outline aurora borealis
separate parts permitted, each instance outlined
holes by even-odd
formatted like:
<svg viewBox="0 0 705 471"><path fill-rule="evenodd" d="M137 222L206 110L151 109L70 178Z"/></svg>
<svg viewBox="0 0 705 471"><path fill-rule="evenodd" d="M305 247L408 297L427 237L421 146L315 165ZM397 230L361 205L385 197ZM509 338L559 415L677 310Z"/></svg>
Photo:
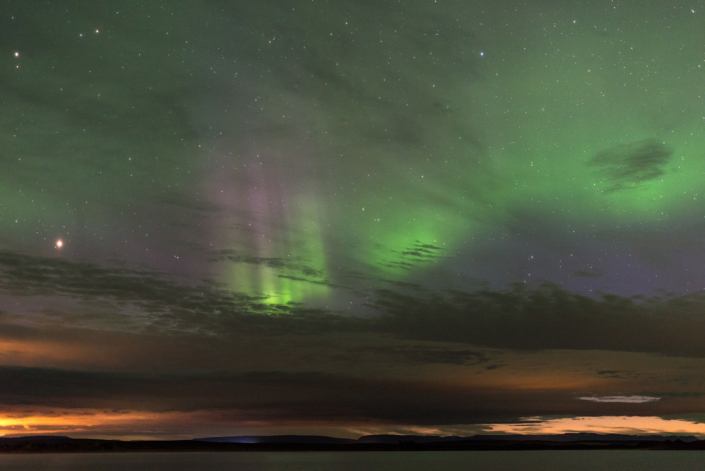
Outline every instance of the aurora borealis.
<svg viewBox="0 0 705 471"><path fill-rule="evenodd" d="M292 433L354 437L366 433L448 433L603 431L689 433L705 436L705 245L705 40L705 2L565 1L356 0L136 2L28 1L9 0L0 10L0 434L57 433L78 437L184 438L201 436Z"/></svg>

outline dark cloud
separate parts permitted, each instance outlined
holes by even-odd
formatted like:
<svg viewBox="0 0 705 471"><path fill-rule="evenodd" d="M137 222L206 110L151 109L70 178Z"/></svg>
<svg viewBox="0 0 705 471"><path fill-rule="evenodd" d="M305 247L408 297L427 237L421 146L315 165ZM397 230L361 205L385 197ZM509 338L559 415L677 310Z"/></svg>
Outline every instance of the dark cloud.
<svg viewBox="0 0 705 471"><path fill-rule="evenodd" d="M665 173L665 168L672 156L673 150L664 143L654 140L644 140L614 147L601 152L594 156L589 165L596 168L599 174L604 178L607 183L606 191L610 192L624 189L635 188L646 182L657 178Z"/></svg>
<svg viewBox="0 0 705 471"><path fill-rule="evenodd" d="M338 316L330 316L320 311L287 305L265 304L266 296L252 296L227 290L214 282L189 285L149 272L116 267L105 268L88 263L74 262L59 258L39 257L8 251L0 251L0 291L8 295L28 297L58 297L79 302L89 302L98 301L108 303L103 310L88 309L88 314L93 320L106 326L111 325L113 316L121 318L125 327L210 333L220 333L249 328L261 328L267 325L274 331L281 329L299 331L308 318L319 318L307 330L314 331L336 319L343 320ZM290 317L291 325L276 321L275 316L294 313L296 317ZM128 314L122 313L120 307L128 308ZM351 328L355 321L347 322Z"/></svg>
<svg viewBox="0 0 705 471"><path fill-rule="evenodd" d="M432 293L427 295L405 294L388 290L378 291L379 298L370 304L384 313L378 324L385 330L413 339L462 342L496 348L525 349L560 349L656 352L673 355L705 356L705 349L697 333L705 329L705 297L702 293L666 298L626 298L608 294L597 298L570 293L552 285L546 285L534 291L517 284L514 288L504 291L483 290L471 293L455 291L446 294Z"/></svg>
<svg viewBox="0 0 705 471"><path fill-rule="evenodd" d="M395 250L392 252L396 259L386 261L381 265L390 268L400 268L406 270L410 270L420 265L428 263L435 262L444 258L443 254L444 250L440 247L435 246L431 244L426 244L416 241L415 244L400 251Z"/></svg>
<svg viewBox="0 0 705 471"><path fill-rule="evenodd" d="M382 263L381 266L388 268L402 269L408 271L414 268L415 266L414 264L402 261L395 261L397 262L392 262Z"/></svg>
<svg viewBox="0 0 705 471"><path fill-rule="evenodd" d="M408 345L404 346L390 346L366 349L367 352L372 351L377 355L383 356L396 357L405 364L440 364L471 365L489 362L489 359L485 353L473 350L453 348L448 346L428 345Z"/></svg>
<svg viewBox="0 0 705 471"><path fill-rule="evenodd" d="M595 298L567 292L549 283L537 289L529 289L520 284L502 292L483 289L472 292L403 292L379 290L368 300L368 306L380 314L366 317L352 317L296 305L275 305L263 303L266 299L226 290L214 283L191 286L158 276L150 272L116 268L107 268L55 258L37 257L0 250L0 290L7 295L27 297L60 297L84 304L92 320L107 327L112 324L109 312L122 305L128 313L111 314L120 317L127 327L223 335L236 332L258 332L262 333L379 332L420 340L463 343L495 348L638 351L690 356L705 356L705 349L697 333L705 329L705 295L700 293L651 298L604 295ZM468 353L426 350L415 357L445 358L452 364Z"/></svg>
<svg viewBox="0 0 705 471"><path fill-rule="evenodd" d="M326 286L332 288L344 288L343 286L336 284L324 281L319 281L298 277L283 275L277 275L279 278L288 279L295 281L299 281L306 282L323 286Z"/></svg>
<svg viewBox="0 0 705 471"><path fill-rule="evenodd" d="M440 257L443 249L430 244L424 244L417 241L414 245L401 252L402 256L419 262L434 261Z"/></svg>
<svg viewBox="0 0 705 471"><path fill-rule="evenodd" d="M277 269L284 269L300 273L308 277L317 278L319 282L322 282L323 273L319 270L310 267L295 260L273 257L261 257L245 255L234 250L222 250L209 259L212 261L227 261L235 263L244 263L254 265L261 265Z"/></svg>
<svg viewBox="0 0 705 471"><path fill-rule="evenodd" d="M342 422L381 422L401 424L441 424L476 423L498 418L515 419L529 414L537 416L575 414L594 415L616 415L624 413L626 407L639 407L639 413L653 415L691 412L701 403L663 399L641 404L580 401L564 390L481 387L424 380L407 380L357 377L314 373L287 373L276 371L235 374L214 373L195 375L136 374L93 372L35 368L0 367L0 403L10 406L153 411L159 412L211 410L231 411L242 420L257 420L264 416L273 424L283 421Z"/></svg>
<svg viewBox="0 0 705 471"><path fill-rule="evenodd" d="M481 383L434 380L407 374L417 368L473 368L469 378L513 368L506 355L500 362L480 346L520 351L553 349L655 352L674 355L705 356L699 334L705 327L702 315L705 299L700 295L632 299L606 295L596 299L568 293L550 285L531 290L518 285L506 291L446 292L378 292L376 300L370 302L382 315L364 318L343 316L292 306L269 306L210 284L191 287L144 272L122 268L107 268L64 260L31 256L5 251L0 253L0 290L15 297L59 296L84 302L106 300L139 308L131 314L152 313L154 327L139 334L116 333L117 338L101 337L95 329L110 326L107 318L100 312L90 330L33 330L17 324L19 317L3 313L3 339L51 340L93 348L108 356L125 357L122 371L0 367L0 404L31 407L100 408L161 411L234 410L251 421L266 416L271 422L306 419L327 422L377 421L404 424L443 424L472 423L534 415L589 414L624 414L629 402L576 401L576 397L629 396L604 390L577 392L546 388L494 388ZM680 399L659 393L631 389L632 394L664 398L639 405L641 414L689 413L701 406L698 396ZM634 381L627 371L600 369L594 375L607 381ZM371 372L386 365L406 371L394 379ZM112 363L99 357L93 367ZM134 372L138 363L145 365L139 374Z"/></svg>

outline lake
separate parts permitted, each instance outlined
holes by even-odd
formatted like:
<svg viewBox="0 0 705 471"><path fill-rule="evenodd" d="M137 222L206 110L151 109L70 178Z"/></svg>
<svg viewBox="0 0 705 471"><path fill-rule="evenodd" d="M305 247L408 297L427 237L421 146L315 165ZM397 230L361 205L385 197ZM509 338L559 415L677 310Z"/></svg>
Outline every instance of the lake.
<svg viewBox="0 0 705 471"><path fill-rule="evenodd" d="M358 471L393 471L437 470L442 471L468 470L477 471L503 471L514 470L531 471L560 470L583 471L640 470L679 471L702 470L705 459L705 451L616 451L553 451L477 452L473 451L441 452L284 452L158 453L132 453L0 455L0 470L5 471L32 471L36 470L67 471L115 471L119 470L142 471L222 470L269 471Z"/></svg>

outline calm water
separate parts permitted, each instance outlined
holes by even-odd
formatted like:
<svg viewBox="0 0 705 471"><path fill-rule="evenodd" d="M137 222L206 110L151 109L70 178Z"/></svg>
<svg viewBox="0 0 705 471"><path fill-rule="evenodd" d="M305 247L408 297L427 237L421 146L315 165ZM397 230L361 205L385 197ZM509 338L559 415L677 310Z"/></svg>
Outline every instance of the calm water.
<svg viewBox="0 0 705 471"><path fill-rule="evenodd" d="M109 471L117 470L144 471L219 470L273 471L284 470L318 471L377 470L382 471L449 470L496 471L520 470L524 471L545 470L597 471L604 470L676 471L703 470L705 463L705 452L584 451L538 451L534 452L406 452L326 453L161 453L13 455L0 455L0 471L36 470L67 471Z"/></svg>

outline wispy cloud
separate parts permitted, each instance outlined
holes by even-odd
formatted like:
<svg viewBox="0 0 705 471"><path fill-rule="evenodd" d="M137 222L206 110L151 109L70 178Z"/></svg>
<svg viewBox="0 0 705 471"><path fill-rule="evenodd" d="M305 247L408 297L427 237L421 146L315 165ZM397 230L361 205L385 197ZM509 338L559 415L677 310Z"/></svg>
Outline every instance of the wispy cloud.
<svg viewBox="0 0 705 471"><path fill-rule="evenodd" d="M400 251L391 251L396 258L381 264L389 268L395 268L409 270L420 264L435 262L443 258L444 249L430 244L425 244L417 241L412 246L407 247Z"/></svg>
<svg viewBox="0 0 705 471"><path fill-rule="evenodd" d="M260 257L244 255L234 250L221 250L212 256L211 261L229 261L235 263L241 263L266 266L270 268L279 269L284 269L300 273L308 277L321 278L323 275L321 271L310 267L302 263L286 259L275 257Z"/></svg>
<svg viewBox="0 0 705 471"><path fill-rule="evenodd" d="M598 154L590 161L590 165L597 168L598 173L605 179L608 185L606 189L608 192L637 187L646 181L655 179L665 173L664 168L674 151L663 143L653 140L645 140L631 143L610 148Z"/></svg>
<svg viewBox="0 0 705 471"><path fill-rule="evenodd" d="M636 395L632 396L594 396L578 397L579 400L604 403L630 403L634 404L645 403L661 400L659 397L645 396L639 396Z"/></svg>

